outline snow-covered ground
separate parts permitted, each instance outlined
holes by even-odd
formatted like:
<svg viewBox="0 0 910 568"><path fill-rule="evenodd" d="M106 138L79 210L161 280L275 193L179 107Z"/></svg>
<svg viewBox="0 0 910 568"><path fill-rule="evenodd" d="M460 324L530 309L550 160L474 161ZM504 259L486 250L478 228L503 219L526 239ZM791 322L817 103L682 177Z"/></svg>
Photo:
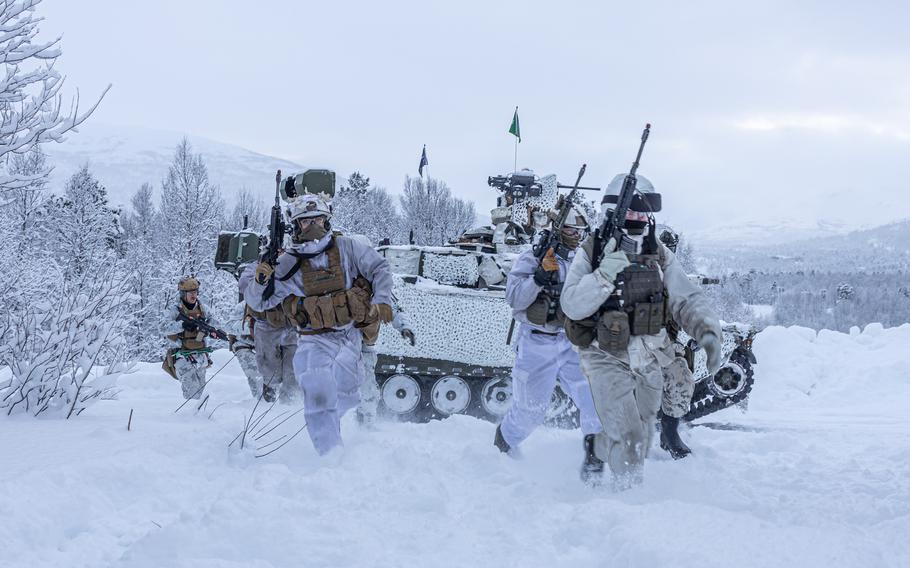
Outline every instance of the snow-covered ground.
<svg viewBox="0 0 910 568"><path fill-rule="evenodd" d="M521 461L502 456L491 444L494 425L463 416L423 425L384 423L374 432L360 430L349 416L344 424L346 451L329 459L318 459L304 433L266 458L254 458L256 446L303 426L302 413L242 451L227 448L253 405L238 365L233 361L210 385L211 399L202 413L189 406L174 414L181 400L177 384L152 364L120 379L120 399L100 402L75 420L15 418L0 421L0 566L282 567L297 566L675 566L825 566L910 566L910 379L910 325L884 330L874 325L853 335L769 327L756 338L757 381L747 414L733 408L711 416L685 434L696 456L674 463L658 449L647 464L645 485L621 494L585 488L577 479L581 441L578 432L540 429L526 444ZM219 351L213 371L229 358ZM132 408L132 431L125 428Z"/></svg>

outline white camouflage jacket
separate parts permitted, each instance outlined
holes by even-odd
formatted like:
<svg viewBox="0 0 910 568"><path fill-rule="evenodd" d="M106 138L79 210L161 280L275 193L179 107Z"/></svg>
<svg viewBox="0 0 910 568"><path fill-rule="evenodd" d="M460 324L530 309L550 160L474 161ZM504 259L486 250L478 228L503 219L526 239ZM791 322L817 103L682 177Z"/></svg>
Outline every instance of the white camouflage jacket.
<svg viewBox="0 0 910 568"><path fill-rule="evenodd" d="M720 323L701 290L690 281L673 253L662 244L658 243L660 250L660 266L664 285L668 293L668 307L671 317L691 336L697 339L707 332L714 332L718 339L722 339ZM594 314L615 289L614 284L606 280L602 274L591 265L591 261L583 247L579 246L568 272L561 296L561 305L564 313L571 319L582 320ZM666 331L662 330L658 335L632 336L629 346L629 355L651 353L664 367L672 361L673 354Z"/></svg>

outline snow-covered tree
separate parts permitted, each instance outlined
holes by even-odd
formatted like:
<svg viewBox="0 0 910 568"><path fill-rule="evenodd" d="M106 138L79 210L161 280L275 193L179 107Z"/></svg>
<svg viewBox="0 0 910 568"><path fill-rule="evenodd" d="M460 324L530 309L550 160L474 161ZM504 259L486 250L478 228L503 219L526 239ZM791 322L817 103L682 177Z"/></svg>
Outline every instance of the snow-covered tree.
<svg viewBox="0 0 910 568"><path fill-rule="evenodd" d="M120 250L121 229L119 222L119 210L109 207L106 190L85 165L68 180L62 196L54 198L48 202L43 213L46 217L43 229L48 247L66 267L65 273L66 277L82 275L102 264L113 262Z"/></svg>
<svg viewBox="0 0 910 568"><path fill-rule="evenodd" d="M108 265L93 273L85 273L68 279L46 272L32 278L50 279L45 285L45 295L17 305L0 315L0 366L7 366L9 371L6 380L0 380L0 409L7 414L26 413L37 415L47 412L69 418L82 412L88 404L110 392L113 380L124 369L121 332L129 297L121 273L116 265Z"/></svg>
<svg viewBox="0 0 910 568"><path fill-rule="evenodd" d="M413 232L415 245L440 245L450 242L474 224L476 216L473 203L467 202L453 196L445 182L431 177L425 183L423 179L407 177L404 184L403 193L400 199L404 230Z"/></svg>
<svg viewBox="0 0 910 568"><path fill-rule="evenodd" d="M167 268L172 271L175 283L181 276L198 275L208 270L211 266L224 205L218 188L210 183L207 168L201 155L193 153L188 139L184 138L177 146L167 176L163 182L160 208L161 216L160 230L163 237L163 248L167 253Z"/></svg>
<svg viewBox="0 0 910 568"><path fill-rule="evenodd" d="M265 231L269 222L269 209L266 205L262 195L258 194L243 186L236 194L235 199L235 204L225 224L225 230L237 231L244 228L244 221L246 218L249 230L260 232Z"/></svg>
<svg viewBox="0 0 910 568"><path fill-rule="evenodd" d="M37 212L46 198L44 192L47 185L47 175L50 169L46 162L46 157L40 146L36 146L24 154L14 154L9 157L7 167L9 174L23 180L32 180L8 190L6 205L3 209L9 223L15 229L19 236L21 246L26 246L29 241L26 237L30 231L34 228Z"/></svg>
<svg viewBox="0 0 910 568"><path fill-rule="evenodd" d="M359 172L355 172L348 177L346 184L339 188L333 201L333 226L343 232L364 234L374 245L387 238L394 242L398 241L400 236L400 217L395 207L393 199L385 188L371 186L369 178Z"/></svg>
<svg viewBox="0 0 910 568"><path fill-rule="evenodd" d="M27 153L43 143L62 140L65 134L86 120L94 111L101 99L84 112L80 112L78 94L73 100L68 110L64 110L61 88L65 79L56 68L55 61L61 55L60 38L47 42L37 40L40 19L34 12L41 0L0 1L0 60L3 64L4 77L0 81L0 163L7 164L14 155ZM18 189L34 187L35 181L46 178L46 172L28 173L18 172L8 169L0 174L0 205L15 197L9 194Z"/></svg>
<svg viewBox="0 0 910 568"><path fill-rule="evenodd" d="M161 237L157 266L161 267L161 284L157 314L162 315L179 297L175 286L182 276L195 276L201 283L200 296L216 319L223 321L236 303L237 295L236 283L232 277L213 267L218 234L223 220L224 204L219 188L209 182L207 167L201 155L193 153L190 142L185 138L177 145L172 163L162 186L159 222L156 231Z"/></svg>
<svg viewBox="0 0 910 568"><path fill-rule="evenodd" d="M159 245L160 238L156 229L159 219L153 199L153 190L151 185L147 183L141 186L131 198L132 210L123 217L124 239L126 245L125 270L132 297L130 313L130 322L126 330L126 344L130 356L145 360L152 360L158 356L162 343L157 333L157 314L160 307L156 301L167 284L163 282L160 263L161 253Z"/></svg>

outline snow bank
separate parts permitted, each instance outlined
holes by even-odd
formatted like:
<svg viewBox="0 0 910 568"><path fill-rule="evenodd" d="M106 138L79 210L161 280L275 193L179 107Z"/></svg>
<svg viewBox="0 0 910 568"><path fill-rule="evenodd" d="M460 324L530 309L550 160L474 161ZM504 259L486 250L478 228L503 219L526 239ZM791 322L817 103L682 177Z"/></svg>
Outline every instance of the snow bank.
<svg viewBox="0 0 910 568"><path fill-rule="evenodd" d="M151 363L120 379L121 399L97 403L76 420L0 419L0 564L4 567L188 567L399 566L685 567L854 566L897 567L910 565L910 422L905 411L908 326L889 330L872 326L853 336L793 328L767 328L755 341L760 363L750 412L729 409L682 433L696 454L677 463L657 449L647 463L645 485L620 495L587 489L576 479L582 445L579 432L540 429L523 445L521 461L502 456L492 445L494 425L464 416L427 424L380 423L375 433L358 429L349 415L343 424L346 450L332 459L318 459L304 433L275 454L256 460L252 446L243 451L227 450L253 405L236 360L209 384L211 399L203 413L189 406L174 414L181 399L178 385ZM304 423L302 413L275 432L291 434ZM230 357L218 351L213 371ZM125 429L131 408L134 412L131 432Z"/></svg>
<svg viewBox="0 0 910 568"><path fill-rule="evenodd" d="M910 399L910 324L887 329L878 324L869 324L861 331L857 328L849 334L826 330L819 331L798 327L767 327L757 336L753 346L758 362L755 388L750 398L750 410L765 411L786 407L796 411L802 410L900 415Z"/></svg>

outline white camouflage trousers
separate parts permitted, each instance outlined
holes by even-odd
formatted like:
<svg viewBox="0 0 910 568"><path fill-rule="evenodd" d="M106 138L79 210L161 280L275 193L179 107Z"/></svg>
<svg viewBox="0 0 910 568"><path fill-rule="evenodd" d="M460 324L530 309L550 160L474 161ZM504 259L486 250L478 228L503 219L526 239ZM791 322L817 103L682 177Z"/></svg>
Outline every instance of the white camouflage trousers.
<svg viewBox="0 0 910 568"><path fill-rule="evenodd" d="M359 389L364 377L361 355L362 334L359 329L351 328L320 334L299 336L297 348L293 361L293 367L304 396L304 415L306 419L308 433L317 452L321 455L342 444L340 425L341 419L346 412L357 405L359 398Z"/></svg>
<svg viewBox="0 0 910 568"><path fill-rule="evenodd" d="M206 353L200 352L177 357L174 364L176 375L181 384L182 391L185 399L201 399L206 377L206 372L209 365L209 360Z"/></svg>
<svg viewBox="0 0 910 568"><path fill-rule="evenodd" d="M238 361L244 373L247 378L249 387L253 398L258 398L262 391L262 379L256 359L256 355L251 340L238 338L235 343L232 350Z"/></svg>
<svg viewBox="0 0 910 568"><path fill-rule="evenodd" d="M663 368L664 379L661 409L663 414L676 418L681 418L687 414L690 408L692 398L694 393L695 383L694 377L684 357L675 357L669 365Z"/></svg>
<svg viewBox="0 0 910 568"><path fill-rule="evenodd" d="M624 489L641 482L643 478L643 466L650 447L657 413L661 404L664 378L660 365L655 357L647 355L635 356L636 364L631 369L628 355L618 358L598 348L595 344L590 347L579 350L582 369L590 384L595 407L603 425L603 432L595 437L595 453L608 464L613 475L614 485L617 489Z"/></svg>
<svg viewBox="0 0 910 568"><path fill-rule="evenodd" d="M295 377L294 360L298 341L295 332L284 328L275 328L264 322L257 321L254 330L256 359L262 379L259 392L255 396L261 394L261 384L268 384L277 392L279 400L283 402L289 402L299 398L300 388Z"/></svg>
<svg viewBox="0 0 910 568"><path fill-rule="evenodd" d="M586 435L602 432L601 425L594 408L591 390L579 366L579 358L563 332L556 335L534 333L523 325L518 334L516 357L512 372L512 404L500 426L503 437L510 447L516 447L532 433L544 421L557 380L578 408L580 412L581 430Z"/></svg>
<svg viewBox="0 0 910 568"><path fill-rule="evenodd" d="M362 353L362 361L364 369L364 379L360 388L360 402L357 411L362 424L369 426L375 423L378 409L380 394L380 390L376 380L375 369L378 359L378 355L374 346L363 344Z"/></svg>

